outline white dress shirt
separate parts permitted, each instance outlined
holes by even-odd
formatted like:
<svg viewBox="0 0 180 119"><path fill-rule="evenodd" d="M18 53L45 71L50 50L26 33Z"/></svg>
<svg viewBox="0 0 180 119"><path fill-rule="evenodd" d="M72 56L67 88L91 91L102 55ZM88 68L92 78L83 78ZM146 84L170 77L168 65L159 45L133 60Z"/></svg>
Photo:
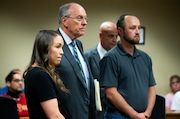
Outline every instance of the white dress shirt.
<svg viewBox="0 0 180 119"><path fill-rule="evenodd" d="M100 56L100 59L102 59L107 52L102 46L100 42L99 43L97 47L97 50Z"/></svg>
<svg viewBox="0 0 180 119"><path fill-rule="evenodd" d="M89 89L89 73L86 62L83 57L76 44L75 48L76 46L78 56L80 60L82 67L85 77L86 82ZM73 49L72 44L71 46L72 41L66 33L60 28L59 29L59 30L61 33L64 39L70 50L73 55L74 55Z"/></svg>

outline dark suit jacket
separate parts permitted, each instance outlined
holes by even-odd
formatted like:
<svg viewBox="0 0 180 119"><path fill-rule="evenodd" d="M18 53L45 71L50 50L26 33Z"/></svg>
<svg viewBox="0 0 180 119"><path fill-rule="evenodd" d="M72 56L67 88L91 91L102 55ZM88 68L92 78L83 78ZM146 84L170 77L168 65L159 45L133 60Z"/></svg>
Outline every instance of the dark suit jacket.
<svg viewBox="0 0 180 119"><path fill-rule="evenodd" d="M100 71L99 65L100 57L97 50L97 47L94 48L86 51L85 50L85 55L87 59L90 66L91 71L94 79L100 80L99 79L99 71L100 73L99 69Z"/></svg>
<svg viewBox="0 0 180 119"><path fill-rule="evenodd" d="M91 71L94 79L100 80L99 79L100 68L99 65L100 58L99 54L97 50L97 46L89 50L85 51L85 55L87 59L90 66ZM104 119L104 115L105 109L103 108L105 108L103 103L104 95L105 95L104 88L101 88L100 91L101 102L103 107L101 112L97 112L96 117L98 119Z"/></svg>
<svg viewBox="0 0 180 119"><path fill-rule="evenodd" d="M88 63L87 62L89 73L90 71L90 82L89 80L90 85L90 89L88 90L86 87L86 85L80 71L80 69L72 54L65 41L64 40L64 44L63 49L64 53L61 60L60 65L59 65L56 67L59 72L60 77L64 83L67 89L69 89L70 92L69 97L67 100L68 103L63 103L61 107L61 111L66 118L67 119L95 119L95 99L94 94L95 96L94 90L94 86L92 74L91 74ZM79 40L76 40L77 46L85 60L86 60L85 56L84 56L82 44Z"/></svg>

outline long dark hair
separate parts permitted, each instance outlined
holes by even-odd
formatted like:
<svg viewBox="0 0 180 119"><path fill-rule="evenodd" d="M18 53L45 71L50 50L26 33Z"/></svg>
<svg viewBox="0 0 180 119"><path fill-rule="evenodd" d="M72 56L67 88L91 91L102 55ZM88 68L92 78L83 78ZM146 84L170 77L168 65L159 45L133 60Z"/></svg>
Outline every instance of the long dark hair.
<svg viewBox="0 0 180 119"><path fill-rule="evenodd" d="M56 84L57 85L59 86L62 91L68 92L68 89L66 89L62 81L59 76L54 67L50 66L48 62L49 58L49 49L51 45L54 38L58 35L60 34L56 31L52 30L41 30L36 36L35 40L32 54L30 62L28 66L23 75L25 78L26 73L32 69L33 69L32 65L35 63L39 65L37 66L43 69L50 75L52 79Z"/></svg>

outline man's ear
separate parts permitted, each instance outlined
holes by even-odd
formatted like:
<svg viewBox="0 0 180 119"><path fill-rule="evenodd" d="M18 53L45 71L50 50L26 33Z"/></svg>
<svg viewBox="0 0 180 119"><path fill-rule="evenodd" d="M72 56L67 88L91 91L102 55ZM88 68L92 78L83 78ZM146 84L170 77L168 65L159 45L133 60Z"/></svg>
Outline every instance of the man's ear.
<svg viewBox="0 0 180 119"><path fill-rule="evenodd" d="M123 29L120 27L117 28L118 34L119 35L123 33Z"/></svg>
<svg viewBox="0 0 180 119"><path fill-rule="evenodd" d="M6 84L9 88L11 84L11 82L9 81L7 81Z"/></svg>
<svg viewBox="0 0 180 119"><path fill-rule="evenodd" d="M68 27L68 22L66 21L68 21L67 17L63 16L61 19L61 23L62 21L61 25L62 23L64 27Z"/></svg>

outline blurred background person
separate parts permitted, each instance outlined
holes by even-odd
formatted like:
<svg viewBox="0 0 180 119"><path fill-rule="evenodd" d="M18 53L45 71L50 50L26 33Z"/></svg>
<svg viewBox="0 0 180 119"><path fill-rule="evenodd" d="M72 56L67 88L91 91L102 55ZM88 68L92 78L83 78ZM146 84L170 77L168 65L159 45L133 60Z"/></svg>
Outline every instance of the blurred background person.
<svg viewBox="0 0 180 119"><path fill-rule="evenodd" d="M180 77L177 75L172 75L170 78L169 83L169 87L170 85L171 93L170 91L167 95L166 93L165 100L165 102L166 112L170 112L170 110L172 103L173 98L175 93L180 90Z"/></svg>
<svg viewBox="0 0 180 119"><path fill-rule="evenodd" d="M3 96L11 98L15 100L17 104L18 112L19 116L22 117L26 117L30 116L28 114L28 110L26 102L26 98L24 93L22 93L23 85L23 78L22 71L19 69L13 69L13 70L9 72L9 73L6 77L5 82L6 80L6 85L8 88L8 89L7 93L3 94Z"/></svg>
<svg viewBox="0 0 180 119"><path fill-rule="evenodd" d="M89 50L85 51L85 55L87 59L90 66L91 71L94 79L97 79L99 82L99 74L100 70L99 66L99 62L108 51L116 45L117 41L117 37L118 35L116 26L113 22L109 21L108 21L101 23L99 30L99 38L100 40L97 46ZM100 93L102 105L102 111L98 111L96 115L96 118L99 119L103 119L104 113L104 107L103 102L104 90L105 89L101 88Z"/></svg>

